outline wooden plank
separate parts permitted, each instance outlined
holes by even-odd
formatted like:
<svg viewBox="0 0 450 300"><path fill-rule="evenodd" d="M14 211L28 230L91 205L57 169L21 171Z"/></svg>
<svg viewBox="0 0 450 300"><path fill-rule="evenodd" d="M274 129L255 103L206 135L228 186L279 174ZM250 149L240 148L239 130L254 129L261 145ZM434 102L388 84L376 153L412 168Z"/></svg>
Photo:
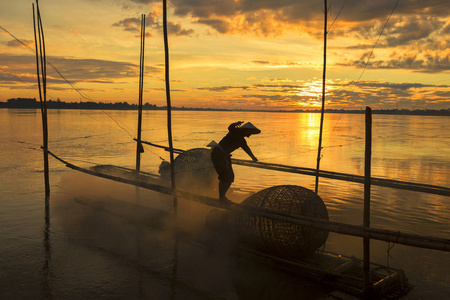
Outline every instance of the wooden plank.
<svg viewBox="0 0 450 300"><path fill-rule="evenodd" d="M341 274L346 272L358 265L361 262L355 257L353 255L350 259L341 265L331 270L330 272L334 274Z"/></svg>
<svg viewBox="0 0 450 300"><path fill-rule="evenodd" d="M372 287L374 291L379 292L380 292L387 287L391 285L393 285L400 281L405 280L398 271L394 273L385 277L378 281L379 282L374 283Z"/></svg>

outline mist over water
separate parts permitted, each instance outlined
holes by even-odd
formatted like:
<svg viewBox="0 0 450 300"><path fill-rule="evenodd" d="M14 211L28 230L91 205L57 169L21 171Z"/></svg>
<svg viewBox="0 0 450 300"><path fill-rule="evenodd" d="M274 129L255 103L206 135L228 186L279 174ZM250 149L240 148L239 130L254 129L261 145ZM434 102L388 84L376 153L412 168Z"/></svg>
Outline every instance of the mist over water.
<svg viewBox="0 0 450 300"><path fill-rule="evenodd" d="M49 222L45 222L42 163L40 114L38 110L17 110L0 110L0 146L2 175L0 201L0 298L48 298L207 299L212 298L235 299L285 299L300 297L307 299L334 299L336 294L312 282L232 254L233 240L222 227L212 233L207 230L214 212L211 208L178 198L177 221L180 231L175 231L173 197L75 172L54 159L50 159L51 198ZM249 137L248 144L259 161L314 168L316 163L319 114L232 112L174 112L173 116L174 147L184 149L204 147L212 140L218 141L225 135L229 124L236 121L250 121L262 130L262 134ZM450 136L448 117L374 115L372 176L450 187ZM50 150L70 162L86 168L100 163L134 168L136 145L132 139L136 134L136 112L124 111L108 112L124 129L101 111L49 110ZM448 197L372 186L371 226L450 239L450 209ZM442 252L372 241L372 260L378 263L403 269L414 286L407 299L444 299L450 292L450 255ZM322 169L360 175L364 174L364 115L329 114L325 117ZM362 225L363 185L320 178L319 193L327 206L330 220ZM314 177L251 168L234 165L236 179L228 197L239 204L250 194L275 185L294 184L314 189ZM165 112L145 111L143 139L167 146ZM362 257L362 239L330 233L324 250ZM141 170L157 174L162 159L169 160L168 153L161 149L146 146L142 157ZM216 197L214 189L195 191L200 194ZM249 159L241 149L233 153L234 158ZM346 300L352 298L344 294L338 295Z"/></svg>

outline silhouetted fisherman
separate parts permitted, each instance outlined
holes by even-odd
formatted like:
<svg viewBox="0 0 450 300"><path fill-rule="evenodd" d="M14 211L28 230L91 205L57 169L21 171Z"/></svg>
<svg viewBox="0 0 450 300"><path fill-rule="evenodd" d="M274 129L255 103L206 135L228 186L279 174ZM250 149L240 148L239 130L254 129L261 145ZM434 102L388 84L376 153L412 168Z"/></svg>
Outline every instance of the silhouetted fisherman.
<svg viewBox="0 0 450 300"><path fill-rule="evenodd" d="M225 204L230 204L231 202L225 195L234 180L234 174L231 161L231 153L238 148L242 148L255 162L258 160L253 154L244 137L249 137L253 134L259 134L261 131L249 122L241 126L244 122L240 121L239 122L233 123L228 127L229 133L212 149L211 157L213 164L218 174L219 184L219 201Z"/></svg>

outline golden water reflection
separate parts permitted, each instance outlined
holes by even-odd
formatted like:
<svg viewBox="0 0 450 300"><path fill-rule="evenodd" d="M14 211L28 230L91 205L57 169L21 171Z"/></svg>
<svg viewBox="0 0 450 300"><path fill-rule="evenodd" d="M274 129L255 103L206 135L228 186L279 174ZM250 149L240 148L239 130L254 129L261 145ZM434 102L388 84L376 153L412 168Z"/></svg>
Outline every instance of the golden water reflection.
<svg viewBox="0 0 450 300"><path fill-rule="evenodd" d="M248 142L255 156L264 162L314 168L316 164L320 115L315 113L195 112L173 111L174 147L184 149L204 147L212 140L218 141L226 134L228 125L236 121L250 121L262 130L261 134L249 137ZM26 237L25 246L32 238L34 222L42 225L41 213L43 181L42 164L40 115L32 111L0 110L1 141L0 147L3 171L0 219L1 230L15 230L1 235L5 245L17 245L17 253L29 253L24 248L10 239L10 235ZM450 134L447 117L426 117L374 115L372 176L450 187ZM56 154L75 164L88 167L97 164L111 164L134 168L136 145L132 139L136 134L136 111L110 111L106 114L100 111L49 110L49 147ZM447 197L372 186L372 226L446 238L450 238L450 208ZM322 169L326 170L360 175L364 174L364 114L327 114L324 121ZM418 294L437 298L434 293L442 295L448 292L448 263L448 253L424 250L396 245L391 252L391 266L404 268L409 278L419 283ZM327 206L331 220L361 225L363 189L360 184L321 179L319 192ZM274 185L295 184L314 189L314 177L235 166L236 180L232 186L248 194ZM143 115L143 139L167 146L166 114L162 111L145 111ZM361 257L361 239L332 234L327 243L327 250ZM65 175L70 173L66 167L52 159L50 163L52 192L63 196L70 181ZM142 159L141 169L156 174L162 159L168 160L168 153L163 150L146 146ZM387 244L373 243L373 259L385 264ZM101 252L76 249L73 253L82 257ZM59 250L71 250L71 244L60 240ZM232 157L249 159L242 150L236 150ZM105 275L108 269L104 263L99 268ZM57 224L52 223L52 230L57 231ZM12 259L10 250L5 257ZM59 261L64 261L64 257L59 256ZM16 218L25 214L27 218Z"/></svg>

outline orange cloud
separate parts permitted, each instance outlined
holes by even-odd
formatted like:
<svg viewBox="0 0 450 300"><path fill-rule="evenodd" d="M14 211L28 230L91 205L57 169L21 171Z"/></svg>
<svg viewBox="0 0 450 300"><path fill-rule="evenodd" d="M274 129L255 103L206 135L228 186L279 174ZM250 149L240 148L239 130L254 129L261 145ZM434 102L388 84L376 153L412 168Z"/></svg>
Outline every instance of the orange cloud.
<svg viewBox="0 0 450 300"><path fill-rule="evenodd" d="M399 69L410 70L414 72L431 73L441 73L450 71L450 49L445 41L441 41L437 43L445 47L441 49L435 49L430 45L422 45L419 43L409 46L403 47L402 52L393 51L389 56L384 59L378 59L377 61L373 55L372 59L367 63L369 52L364 52L358 60L341 61L336 64L338 66L351 66L360 68L377 69Z"/></svg>
<svg viewBox="0 0 450 300"><path fill-rule="evenodd" d="M154 6L151 11L146 16L146 27L156 30L160 32L163 30L162 19L161 21L162 10L158 6ZM113 26L118 27L122 27L126 31L136 32L140 32L140 18L136 17L132 18L126 18L114 23ZM168 33L172 35L181 36L189 36L193 34L195 30L183 28L181 23L170 21L168 24ZM146 37L153 37L153 34L147 31Z"/></svg>
<svg viewBox="0 0 450 300"><path fill-rule="evenodd" d="M215 16L208 18L199 18L197 22L208 26L220 33L225 34L233 34L248 35L268 37L276 37L282 35L287 31L296 29L301 24L294 24L286 22L285 18L281 14L280 12L274 11L265 10L256 12L228 17L219 16Z"/></svg>
<svg viewBox="0 0 450 300"><path fill-rule="evenodd" d="M56 28L60 29L64 29L68 26L62 24L58 24L53 26Z"/></svg>
<svg viewBox="0 0 450 300"><path fill-rule="evenodd" d="M74 29L70 29L70 32L73 34L78 35L78 34L86 32L86 31L85 29L81 30Z"/></svg>

